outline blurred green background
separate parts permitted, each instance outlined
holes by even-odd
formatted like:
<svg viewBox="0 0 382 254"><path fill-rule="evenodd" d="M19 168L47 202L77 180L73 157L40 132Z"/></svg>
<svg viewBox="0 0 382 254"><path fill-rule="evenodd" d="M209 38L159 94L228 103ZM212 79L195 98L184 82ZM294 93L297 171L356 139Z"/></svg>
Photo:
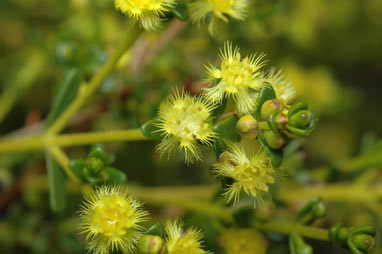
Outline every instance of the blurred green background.
<svg viewBox="0 0 382 254"><path fill-rule="evenodd" d="M378 0L267 0L251 1L246 21L232 21L213 38L208 35L207 28L171 19L159 32L143 34L132 49L123 56L116 69L102 85L100 90L70 123L66 132L81 132L136 128L154 116L160 102L174 85L184 85L192 93L200 92L205 77L203 65L208 62L217 63L219 49L227 39L239 46L244 54L263 52L267 53L268 65L283 69L286 78L295 85L299 99L306 100L319 119L317 128L308 139L295 141L287 147L288 155L284 164L286 176L281 182L308 186L315 183L351 183L368 172L377 169L370 185L381 186L382 89L382 1ZM4 137L35 134L41 131L42 121L49 111L54 96L69 69L78 68L88 81L117 45L129 20L114 9L112 0L1 0L0 6L0 134ZM69 207L60 215L52 214L49 208L44 158L41 152L0 156L0 246L3 253L84 253L84 239L78 232L78 206L82 196L74 190L70 191ZM107 144L107 150L115 156L114 166L125 171L131 184L146 186L170 186L212 184L214 180L208 169L214 162L213 152L206 152L205 163L186 166L181 153L169 162L156 155L154 142ZM341 220L347 226L369 224L377 225L378 216L382 215L380 200L368 205L361 202L329 202L329 217L322 227ZM148 205L154 221L171 216L184 215L184 211ZM273 236L268 253L289 253L286 238ZM313 241L316 253L347 253L340 248ZM85 158L89 147L66 149L71 158ZM189 222L206 229L201 217L186 213ZM295 206L307 201L296 198L291 206L292 213ZM216 248L214 241L206 238L208 249ZM341 168L347 168L346 174L341 174Z"/></svg>

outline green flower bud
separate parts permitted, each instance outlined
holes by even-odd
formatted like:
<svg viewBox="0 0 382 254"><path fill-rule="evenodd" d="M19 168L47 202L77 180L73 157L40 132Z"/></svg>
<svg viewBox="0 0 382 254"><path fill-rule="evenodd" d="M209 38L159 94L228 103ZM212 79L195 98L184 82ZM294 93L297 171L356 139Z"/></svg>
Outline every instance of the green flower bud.
<svg viewBox="0 0 382 254"><path fill-rule="evenodd" d="M286 114L280 113L276 116L275 121L277 126L279 130L285 130L287 128L288 122L288 118Z"/></svg>
<svg viewBox="0 0 382 254"><path fill-rule="evenodd" d="M270 147L274 149L278 149L282 148L285 144L286 142L283 137L271 131L264 131L263 135L264 135L266 141L269 146Z"/></svg>
<svg viewBox="0 0 382 254"><path fill-rule="evenodd" d="M250 139L254 139L257 137L258 133L258 123L256 119L251 115L246 115L242 117L241 117L237 123L237 128L240 134L244 137Z"/></svg>
<svg viewBox="0 0 382 254"><path fill-rule="evenodd" d="M104 164L102 160L98 158L94 157L89 157L86 161L88 167L90 171L94 172L94 173L99 171L104 168Z"/></svg>
<svg viewBox="0 0 382 254"><path fill-rule="evenodd" d="M312 212L315 218L322 218L326 216L327 214L327 208L322 202L318 202L320 203L316 204L312 210Z"/></svg>
<svg viewBox="0 0 382 254"><path fill-rule="evenodd" d="M365 234L358 234L354 236L353 236L351 240L359 250L365 251L369 251L376 247L376 244L374 239L372 236Z"/></svg>
<svg viewBox="0 0 382 254"><path fill-rule="evenodd" d="M313 254L313 250L311 246L306 244L302 244L304 245L299 246L298 251L299 254Z"/></svg>
<svg viewBox="0 0 382 254"><path fill-rule="evenodd" d="M167 252L168 252L166 243L160 236L154 235L144 235L140 240L138 244L138 249L140 254L167 254Z"/></svg>
<svg viewBox="0 0 382 254"><path fill-rule="evenodd" d="M269 100L264 103L261 108L261 112L260 115L262 120L268 120L269 117L271 113L275 110L279 113L282 112L282 111L284 107L282 103L280 101L276 99L271 99L273 100Z"/></svg>
<svg viewBox="0 0 382 254"><path fill-rule="evenodd" d="M312 119L312 113L308 110L302 110L292 115L289 120L289 124L298 128L302 128L307 127L310 123Z"/></svg>

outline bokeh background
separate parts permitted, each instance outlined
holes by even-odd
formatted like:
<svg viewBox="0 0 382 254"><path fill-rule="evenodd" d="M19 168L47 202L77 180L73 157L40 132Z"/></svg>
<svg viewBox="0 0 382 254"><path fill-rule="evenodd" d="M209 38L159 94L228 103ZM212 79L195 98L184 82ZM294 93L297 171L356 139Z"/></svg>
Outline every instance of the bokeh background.
<svg viewBox="0 0 382 254"><path fill-rule="evenodd" d="M263 52L267 54L268 65L283 69L286 78L295 85L299 99L307 101L319 121L316 129L309 138L292 142L287 148L287 156L283 166L287 174L275 186L287 191L297 185L307 188L312 185L352 184L362 177L367 186L382 188L382 117L382 1L378 0L267 0L252 0L246 21L232 21L220 29L216 37L209 36L206 27L170 19L159 32L144 34L119 62L117 68L102 85L100 90L69 124L65 132L80 132L135 128L155 116L159 104L174 85L183 85L192 93L200 93L205 76L203 65L208 62L217 63L219 49L227 39L239 46L245 54ZM42 122L49 111L53 98L68 71L74 68L80 70L88 81L105 61L119 42L129 20L114 9L112 0L1 0L0 8L0 135L4 137L36 134L42 130ZM53 214L49 209L46 172L43 152L0 155L0 247L2 253L84 253L84 237L78 234L78 206L82 198L76 188L67 183L70 196L67 209L61 214ZM205 163L186 166L181 153L169 161L161 159L155 151L155 142L107 144L107 150L115 156L113 166L125 171L132 185L147 188L169 186L212 186L215 181L209 170L215 159L212 152L205 152ZM369 224L375 225L381 233L381 197L371 199L358 197L328 200L329 216L317 225L325 227L341 220L347 226ZM185 215L189 223L208 230L204 216L189 213L175 206L148 205L154 221ZM268 253L288 253L287 238L276 235L269 235ZM288 196L288 209L282 208L281 213L290 218L308 199ZM309 241L318 253L348 253L341 248L317 241ZM72 158L85 158L89 147L65 149ZM205 240L208 249L223 253L215 241L218 236L213 235Z"/></svg>

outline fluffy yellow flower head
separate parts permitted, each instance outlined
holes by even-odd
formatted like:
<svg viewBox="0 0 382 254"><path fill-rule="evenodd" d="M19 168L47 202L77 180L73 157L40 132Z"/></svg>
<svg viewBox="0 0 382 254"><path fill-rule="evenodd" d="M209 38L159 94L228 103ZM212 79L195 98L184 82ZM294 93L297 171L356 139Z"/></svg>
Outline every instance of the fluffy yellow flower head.
<svg viewBox="0 0 382 254"><path fill-rule="evenodd" d="M275 172L271 163L271 159L266 155L264 151L248 156L242 145L234 143L228 145L228 150L224 152L224 160L216 164L214 168L217 175L232 178L235 182L227 188L225 194L228 202L232 200L236 203L239 199L240 193L243 192L248 195L252 195L259 204L262 200L262 194L268 192L268 185L274 183L274 178Z"/></svg>
<svg viewBox="0 0 382 254"><path fill-rule="evenodd" d="M122 13L127 14L134 19L139 20L143 28L147 30L154 30L160 27L161 17L174 4L174 0L115 0L115 5L117 9L119 9Z"/></svg>
<svg viewBox="0 0 382 254"><path fill-rule="evenodd" d="M158 149L162 155L165 154L169 156L174 153L177 149L184 150L187 163L188 162L193 162L196 160L201 160L201 147L200 143L206 145L210 145L215 135L212 128L211 113L214 108L213 105L202 97L193 97L186 93L175 90L159 107L158 120L158 126L164 137L163 141L158 145Z"/></svg>
<svg viewBox="0 0 382 254"><path fill-rule="evenodd" d="M205 89L206 91L206 97L211 101L220 103L224 97L232 96L236 102L238 110L240 114L247 114L254 109L258 89L263 85L263 78L259 69L266 63L262 60L265 55L253 55L247 56L243 59L241 59L241 55L238 48L233 49L231 43L226 42L223 49L220 54L222 61L220 68L216 68L214 65L205 66L210 80L216 79L220 79L219 83L213 87Z"/></svg>
<svg viewBox="0 0 382 254"><path fill-rule="evenodd" d="M267 248L267 242L264 236L260 233L255 230L251 229L228 229L222 233L220 240L222 246L226 254L266 254Z"/></svg>
<svg viewBox="0 0 382 254"><path fill-rule="evenodd" d="M290 82L285 79L283 74L281 70L277 72L275 68L271 68L265 76L265 81L271 84L275 91L276 95L277 98L285 105L289 104L292 101L296 98L296 91L294 86Z"/></svg>
<svg viewBox="0 0 382 254"><path fill-rule="evenodd" d="M111 187L103 186L95 190L84 204L81 211L81 220L82 218L81 228L87 235L87 247L90 252L98 254L108 254L112 250L120 250L123 254L135 248L135 244L139 240L141 227L138 224L146 219L147 213L140 209L141 204L132 198L127 194L127 190L123 190L117 187Z"/></svg>
<svg viewBox="0 0 382 254"><path fill-rule="evenodd" d="M211 34L215 34L216 26L219 19L227 23L228 21L227 16L240 20L243 20L245 16L245 11L247 7L247 0L199 0L190 5L193 13L192 18L194 22L199 23L203 22L212 13L212 17L210 21L208 29Z"/></svg>
<svg viewBox="0 0 382 254"><path fill-rule="evenodd" d="M208 252L202 249L201 239L203 235L200 231L194 228L190 228L186 231L182 230L182 225L176 221L168 221L165 227L166 238L168 251L168 254L207 254Z"/></svg>

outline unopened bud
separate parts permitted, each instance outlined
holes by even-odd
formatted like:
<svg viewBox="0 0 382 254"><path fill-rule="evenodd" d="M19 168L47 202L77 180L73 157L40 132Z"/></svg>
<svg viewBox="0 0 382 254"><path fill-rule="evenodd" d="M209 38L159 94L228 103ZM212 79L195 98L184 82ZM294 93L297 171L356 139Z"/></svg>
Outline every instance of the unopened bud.
<svg viewBox="0 0 382 254"><path fill-rule="evenodd" d="M308 126L312 119L312 113L308 110L301 110L290 117L290 121L289 121L291 125L296 127L298 128L302 128Z"/></svg>
<svg viewBox="0 0 382 254"><path fill-rule="evenodd" d="M222 152L219 156L219 163L231 163L232 159L231 161L231 157L230 154L226 151L224 152Z"/></svg>
<svg viewBox="0 0 382 254"><path fill-rule="evenodd" d="M285 130L287 127L288 122L288 118L286 114L280 113L276 116L276 117L275 121L277 126L279 130Z"/></svg>
<svg viewBox="0 0 382 254"><path fill-rule="evenodd" d="M365 234L358 234L354 236L353 235L352 240L353 242L359 250L365 251L369 251L373 249L376 245L374 238L372 236Z"/></svg>
<svg viewBox="0 0 382 254"><path fill-rule="evenodd" d="M312 211L312 212L316 219L317 218L322 218L326 216L327 214L327 209L325 205L321 202L319 202L319 203L315 205Z"/></svg>
<svg viewBox="0 0 382 254"><path fill-rule="evenodd" d="M275 110L279 113L282 112L282 111L284 107L282 103L279 100L275 99L271 99L273 100L269 100L264 103L261 108L261 119L264 120L268 120L269 117L271 113Z"/></svg>
<svg viewBox="0 0 382 254"><path fill-rule="evenodd" d="M271 131L265 131L264 134L265 139L267 143L271 148L275 149L279 149L283 147L286 142L283 137Z"/></svg>
<svg viewBox="0 0 382 254"><path fill-rule="evenodd" d="M142 254L167 254L167 252L168 252L166 243L160 236L154 235L146 235L141 238L138 244L139 253Z"/></svg>
<svg viewBox="0 0 382 254"><path fill-rule="evenodd" d="M238 122L237 124L237 128L241 135L246 138L250 139L254 139L257 137L258 133L258 123L256 119L251 115L246 115L242 117L241 117Z"/></svg>

